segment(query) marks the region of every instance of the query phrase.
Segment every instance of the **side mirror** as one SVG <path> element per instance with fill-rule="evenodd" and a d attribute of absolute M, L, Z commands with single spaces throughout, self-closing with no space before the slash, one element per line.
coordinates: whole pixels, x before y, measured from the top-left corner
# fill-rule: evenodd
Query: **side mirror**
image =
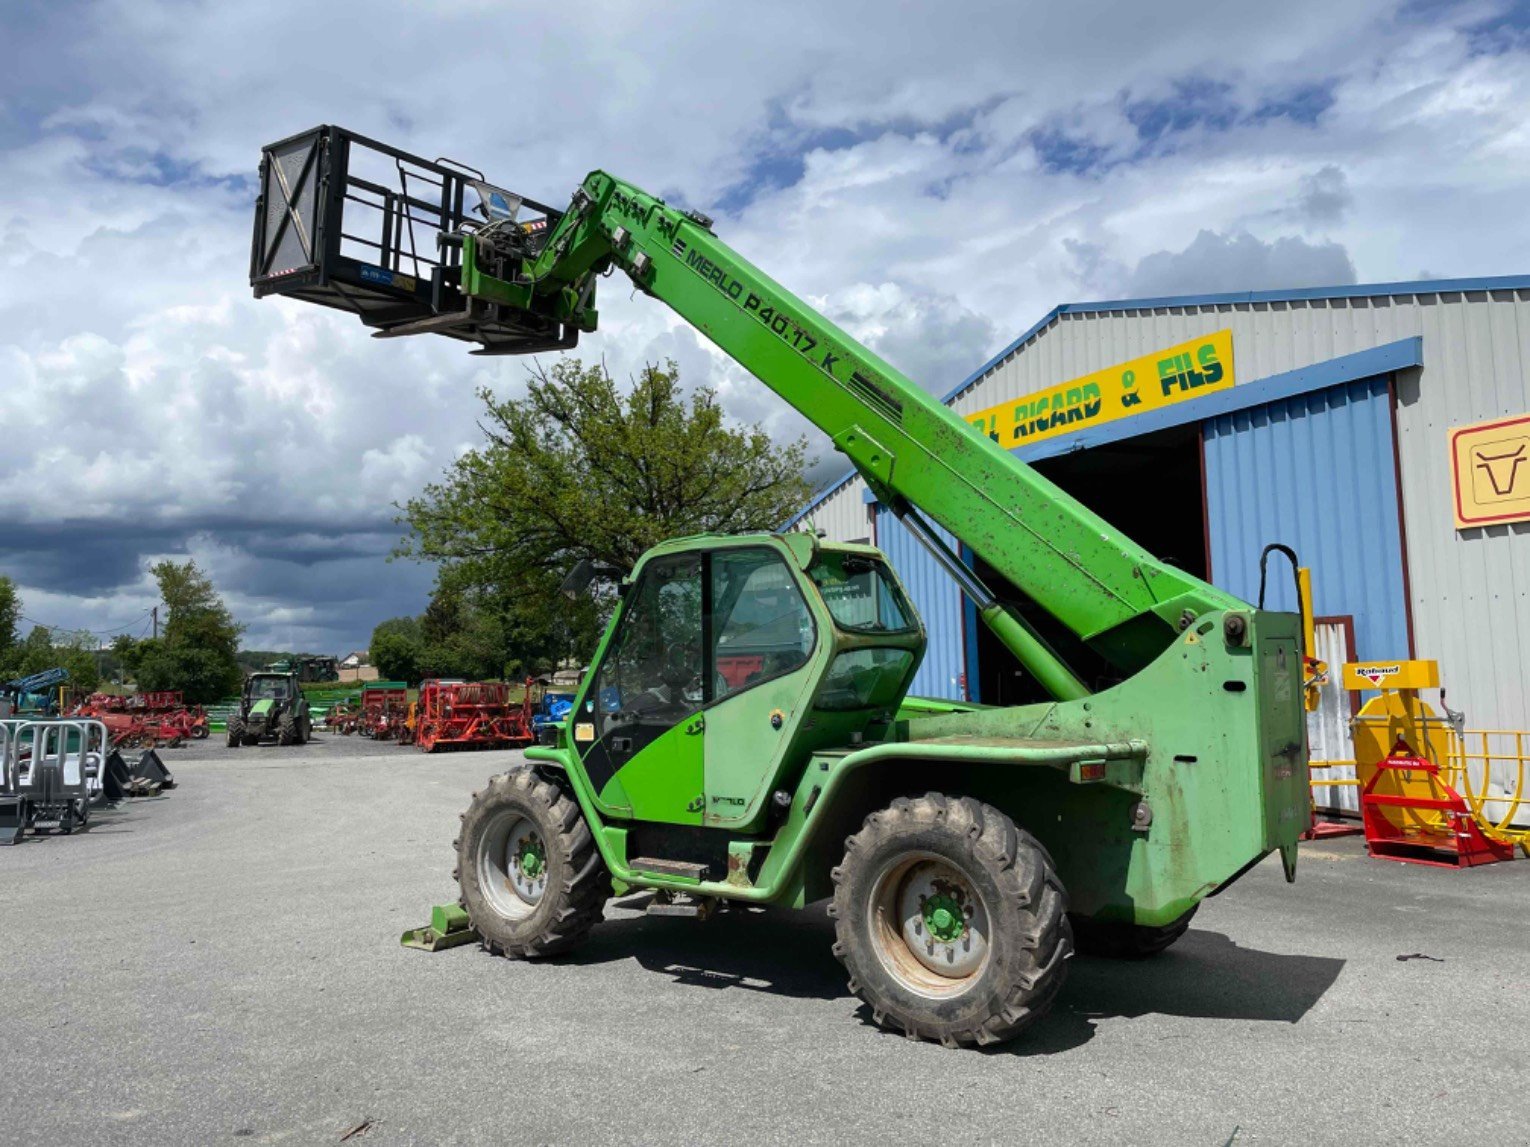
<path fill-rule="evenodd" d="M 560 587 L 560 593 L 572 600 L 577 600 L 588 588 L 595 578 L 596 572 L 596 565 L 591 559 L 585 558 L 578 561 L 565 578 Z"/>
<path fill-rule="evenodd" d="M 560 587 L 560 592 L 571 600 L 576 600 L 586 592 L 592 583 L 598 579 L 608 579 L 619 583 L 624 572 L 615 567 L 598 563 L 591 559 L 585 558 L 579 560 L 565 578 Z"/>

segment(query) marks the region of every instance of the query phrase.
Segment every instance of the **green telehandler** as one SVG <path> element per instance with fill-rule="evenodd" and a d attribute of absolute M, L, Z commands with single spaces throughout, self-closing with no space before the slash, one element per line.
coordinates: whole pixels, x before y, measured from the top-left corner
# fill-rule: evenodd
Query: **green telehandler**
<path fill-rule="evenodd" d="M 596 279 L 616 271 L 683 317 L 822 430 L 955 581 L 1028 677 L 1037 701 L 1003 708 L 907 698 L 927 637 L 895 573 L 875 547 L 825 542 L 808 532 L 680 538 L 657 546 L 618 578 L 621 597 L 566 723 L 471 798 L 456 846 L 461 909 L 490 952 L 536 958 L 570 950 L 600 918 L 612 890 L 652 890 L 651 913 L 703 916 L 729 902 L 803 907 L 827 898 L 839 957 L 877 1024 L 951 1046 L 997 1043 L 1025 1031 L 1055 1000 L 1075 945 L 1127 957 L 1153 955 L 1183 935 L 1198 905 L 1277 850 L 1290 880 L 1309 802 L 1298 615 L 1264 611 L 1156 559 L 728 248 L 703 213 L 685 210 L 596 170 L 561 211 L 497 187 L 463 164 L 423 159 L 329 125 L 265 148 L 252 247 L 252 289 L 354 312 L 382 339 L 432 333 L 471 343 L 477 355 L 566 349 L 597 326 Z M 1001 599 L 931 524 L 940 524 L 1014 589 L 1017 600 Z M 586 566 L 571 575 L 571 590 L 601 573 Z"/>

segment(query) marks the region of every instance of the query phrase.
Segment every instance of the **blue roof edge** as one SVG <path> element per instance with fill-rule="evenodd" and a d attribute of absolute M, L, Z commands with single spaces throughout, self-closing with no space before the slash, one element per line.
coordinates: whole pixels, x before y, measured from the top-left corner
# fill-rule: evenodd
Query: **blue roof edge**
<path fill-rule="evenodd" d="M 1530 275 L 1400 281 L 1387 283 L 1259 291 L 1231 292 L 1068 303 L 1055 306 L 1021 335 L 992 357 L 944 396 L 942 402 L 950 403 L 1063 314 L 1086 314 L 1126 310 L 1146 310 L 1170 307 L 1249 304 L 1271 302 L 1481 291 L 1530 289 Z"/>

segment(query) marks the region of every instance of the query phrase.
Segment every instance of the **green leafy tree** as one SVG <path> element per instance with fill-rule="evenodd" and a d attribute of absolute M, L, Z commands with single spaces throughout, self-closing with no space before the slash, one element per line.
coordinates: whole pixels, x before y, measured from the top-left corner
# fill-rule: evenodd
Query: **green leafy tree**
<path fill-rule="evenodd" d="M 383 679 L 401 681 L 416 685 L 424 675 L 421 670 L 421 655 L 422 643 L 418 618 L 401 617 L 384 621 L 374 629 L 369 648 L 369 658 Z"/>
<path fill-rule="evenodd" d="M 567 656 L 588 657 L 598 639 L 601 618 L 596 598 L 570 603 L 556 592 L 564 575 L 581 558 L 629 570 L 647 548 L 666 538 L 701 532 L 729 533 L 778 528 L 807 498 L 806 441 L 777 445 L 760 429 L 729 425 L 711 388 L 683 391 L 674 362 L 644 367 L 628 390 L 620 389 L 605 369 L 565 357 L 549 369 L 535 368 L 525 397 L 503 400 L 482 389 L 484 445 L 460 457 L 444 476 L 404 507 L 401 520 L 411 528 L 398 554 L 439 564 L 438 592 L 465 594 L 480 617 L 496 619 L 502 665 L 531 667 Z"/>
<path fill-rule="evenodd" d="M 92 692 L 100 682 L 100 658 L 89 633 L 73 633 L 35 625 L 25 639 L 12 645 L 0 660 L 0 681 L 27 676 L 60 666 L 68 672 L 70 686 Z"/>
<path fill-rule="evenodd" d="M 8 577 L 0 576 L 0 666 L 6 663 L 17 640 L 17 626 L 20 615 L 20 601 L 14 582 Z"/>
<path fill-rule="evenodd" d="M 112 646 L 142 691 L 181 690 L 189 703 L 209 703 L 238 690 L 243 676 L 237 659 L 239 638 L 243 628 L 235 620 L 206 574 L 192 561 L 177 563 L 166 560 L 151 567 L 168 611 L 162 637 L 138 642 L 122 638 Z"/>

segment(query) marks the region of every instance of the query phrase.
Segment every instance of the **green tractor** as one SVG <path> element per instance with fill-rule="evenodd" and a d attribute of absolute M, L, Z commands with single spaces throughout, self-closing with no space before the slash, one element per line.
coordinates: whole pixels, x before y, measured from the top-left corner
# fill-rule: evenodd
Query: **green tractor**
<path fill-rule="evenodd" d="M 255 745 L 264 740 L 273 740 L 282 745 L 306 744 L 311 739 L 312 725 L 309 704 L 300 687 L 298 675 L 293 673 L 257 672 L 246 678 L 237 714 L 230 716 L 227 725 L 227 746 Z"/>

